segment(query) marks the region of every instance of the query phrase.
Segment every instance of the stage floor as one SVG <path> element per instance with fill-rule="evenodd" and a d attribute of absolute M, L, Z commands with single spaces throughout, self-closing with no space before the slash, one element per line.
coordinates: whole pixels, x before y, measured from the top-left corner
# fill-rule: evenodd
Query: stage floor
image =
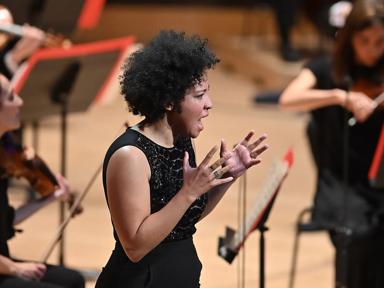
<path fill-rule="evenodd" d="M 200 161 L 213 145 L 219 145 L 221 137 L 233 145 L 252 128 L 257 134 L 268 133 L 269 150 L 262 156 L 262 163 L 247 173 L 247 186 L 248 210 L 252 208 L 254 199 L 263 183 L 273 162 L 282 158 L 287 149 L 294 148 L 294 164 L 277 198 L 268 223 L 269 230 L 266 234 L 266 287 L 273 288 L 288 287 L 288 278 L 292 253 L 295 220 L 301 210 L 311 205 L 314 188 L 314 171 L 305 137 L 306 115 L 280 111 L 276 106 L 258 106 L 251 100 L 258 90 L 254 83 L 239 75 L 222 70 L 220 66 L 210 74 L 211 89 L 210 94 L 214 104 L 214 108 L 204 122 L 205 129 L 195 142 L 197 149 L 197 157 Z M 107 103 L 91 106 L 87 112 L 74 114 L 69 116 L 68 151 L 68 178 L 73 188 L 81 192 L 100 165 L 108 146 L 122 129 L 123 122 L 135 123 L 139 119 L 130 115 L 118 92 L 117 87 L 111 87 Z M 99 176 L 84 202 L 84 213 L 73 220 L 69 225 L 65 234 L 65 263 L 72 268 L 99 270 L 106 262 L 113 247 L 112 230 Z M 236 287 L 238 270 L 236 260 L 231 266 L 217 256 L 217 247 L 218 237 L 223 235 L 226 226 L 237 227 L 237 206 L 239 186 L 236 182 L 213 213 L 198 225 L 195 241 L 199 255 L 203 264 L 201 283 L 203 288 L 223 288 Z M 297 288 L 333 287 L 333 249 L 325 232 L 302 235 L 301 242 L 296 284 Z M 10 242 L 13 256 L 18 258 L 38 260 L 55 232 L 58 221 L 58 206 L 53 204 L 18 226 L 25 231 Z M 39 153 L 54 170 L 59 171 L 60 123 L 58 117 L 52 117 L 41 122 L 39 133 Z M 254 232 L 246 242 L 245 287 L 258 287 L 259 261 L 259 232 Z M 19 205 L 25 194 L 15 191 L 11 198 L 13 205 Z M 26 133 L 26 143 L 31 142 L 31 131 L 27 126 Z M 57 262 L 56 250 L 49 260 L 52 264 Z M 89 281 L 88 287 L 93 287 L 94 283 Z"/>

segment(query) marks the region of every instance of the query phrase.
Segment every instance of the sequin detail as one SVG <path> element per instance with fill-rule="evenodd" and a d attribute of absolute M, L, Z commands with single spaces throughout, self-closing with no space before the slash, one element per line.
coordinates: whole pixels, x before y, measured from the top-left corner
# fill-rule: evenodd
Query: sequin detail
<path fill-rule="evenodd" d="M 176 194 L 181 188 L 183 184 L 183 161 L 185 150 L 189 153 L 189 160 L 191 167 L 196 167 L 196 162 L 191 140 L 186 138 L 178 140 L 174 147 L 170 148 L 163 147 L 157 144 L 139 132 L 131 129 L 129 129 L 116 141 L 120 141 L 115 147 L 121 147 L 127 145 L 133 145 L 143 151 L 149 163 L 151 170 L 151 177 L 149 182 L 151 197 L 151 213 L 155 213 L 164 207 Z M 192 236 L 196 231 L 195 225 L 201 216 L 207 204 L 207 195 L 205 193 L 192 204 L 183 216 L 176 226 L 166 238 L 164 242 L 186 239 Z M 124 138 L 128 139 L 125 142 Z"/>

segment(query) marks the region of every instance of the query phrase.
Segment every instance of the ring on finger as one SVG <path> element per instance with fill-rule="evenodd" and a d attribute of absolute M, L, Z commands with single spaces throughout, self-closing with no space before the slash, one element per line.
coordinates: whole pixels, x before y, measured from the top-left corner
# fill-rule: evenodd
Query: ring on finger
<path fill-rule="evenodd" d="M 221 178 L 222 174 L 220 170 L 216 170 L 218 171 L 214 171 L 213 174 L 214 178 L 218 179 Z"/>
<path fill-rule="evenodd" d="M 251 158 L 257 158 L 258 154 L 259 155 L 258 151 L 254 151 L 250 153 Z"/>

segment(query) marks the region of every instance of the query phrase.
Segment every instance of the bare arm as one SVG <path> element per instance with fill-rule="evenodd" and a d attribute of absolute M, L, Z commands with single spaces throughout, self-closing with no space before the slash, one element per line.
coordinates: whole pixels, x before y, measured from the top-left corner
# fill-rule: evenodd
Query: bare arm
<path fill-rule="evenodd" d="M 118 235 L 126 254 L 134 263 L 141 259 L 150 251 L 166 238 L 182 217 L 191 204 L 201 195 L 215 186 L 223 184 L 232 180 L 231 177 L 223 179 L 215 179 L 212 175 L 208 163 L 215 151 L 212 150 L 197 168 L 193 168 L 189 167 L 187 153 L 184 159 L 184 177 L 183 186 L 179 192 L 175 195 L 167 205 L 157 212 L 152 214 L 150 212 L 150 189 L 149 185 L 150 173 L 150 167 L 144 154 L 137 148 L 131 146 L 121 148 L 114 153 L 110 160 L 107 170 L 107 192 L 111 216 Z"/>
<path fill-rule="evenodd" d="M 46 269 L 45 265 L 40 263 L 26 262 L 16 262 L 9 258 L 2 255 L 0 255 L 0 275 L 8 275 L 37 281 L 43 277 L 45 273 Z"/>
<path fill-rule="evenodd" d="M 286 88 L 282 93 L 279 104 L 283 108 L 299 111 L 307 111 L 331 105 L 339 105 L 343 106 L 346 101 L 347 92 L 346 91 L 339 89 L 322 90 L 313 88 L 317 83 L 315 75 L 309 69 L 305 68 Z"/>
<path fill-rule="evenodd" d="M 280 107 L 300 111 L 307 111 L 333 105 L 338 105 L 343 107 L 351 112 L 358 122 L 364 122 L 372 113 L 377 106 L 372 99 L 362 92 L 351 91 L 347 92 L 340 89 L 332 89 L 326 90 L 314 89 L 316 82 L 316 77 L 309 69 L 305 68 L 286 88 L 280 98 Z"/>

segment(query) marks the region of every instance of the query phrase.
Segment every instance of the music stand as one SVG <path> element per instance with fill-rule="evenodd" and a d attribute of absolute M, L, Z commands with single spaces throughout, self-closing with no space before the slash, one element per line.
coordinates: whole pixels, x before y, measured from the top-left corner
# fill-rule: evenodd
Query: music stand
<path fill-rule="evenodd" d="M 31 25 L 36 26 L 46 31 L 53 30 L 58 33 L 69 35 L 75 30 L 84 5 L 85 0 L 71 0 L 67 1 L 47 0 L 43 1 L 37 0 L 0 0 L 0 4 L 6 6 L 12 13 L 15 23 L 19 24 L 28 23 Z"/>
<path fill-rule="evenodd" d="M 259 258 L 260 263 L 259 270 L 259 288 L 265 288 L 265 232 L 268 231 L 266 224 L 275 200 L 283 182 L 286 177 L 293 162 L 293 152 L 290 148 L 284 156 L 282 163 L 275 163 L 267 183 L 266 182 L 260 194 L 262 197 L 256 200 L 258 200 L 253 210 L 245 221 L 245 227 L 241 227 L 237 232 L 226 226 L 226 233 L 224 237 L 219 237 L 218 250 L 218 255 L 231 264 L 234 259 L 250 234 L 255 230 L 259 230 L 260 234 L 259 249 L 260 253 Z"/>
<path fill-rule="evenodd" d="M 369 171 L 368 178 L 373 188 L 384 188 L 384 125 L 383 125 L 377 146 L 375 152 L 371 166 Z"/>
<path fill-rule="evenodd" d="M 61 115 L 61 175 L 66 176 L 66 157 L 67 113 L 85 111 L 93 103 L 100 100 L 111 79 L 120 65 L 127 48 L 133 44 L 135 37 L 125 37 L 117 39 L 102 41 L 86 44 L 76 45 L 69 48 L 45 49 L 39 51 L 30 58 L 21 72 L 12 81 L 15 91 L 23 98 L 24 104 L 22 115 L 22 120 L 36 122 L 45 117 L 53 115 Z M 60 244 L 59 263 L 64 264 L 64 242 L 62 237 Z M 64 204 L 60 205 L 60 222 L 64 221 L 65 215 Z"/>
<path fill-rule="evenodd" d="M 255 230 L 257 230 L 260 232 L 259 243 L 259 286 L 260 288 L 264 288 L 265 286 L 265 235 L 264 235 L 267 230 L 268 232 L 268 226 L 267 228 L 266 223 L 268 219 L 277 195 L 277 193 L 275 193 L 270 202 L 266 208 L 260 221 Z"/>

